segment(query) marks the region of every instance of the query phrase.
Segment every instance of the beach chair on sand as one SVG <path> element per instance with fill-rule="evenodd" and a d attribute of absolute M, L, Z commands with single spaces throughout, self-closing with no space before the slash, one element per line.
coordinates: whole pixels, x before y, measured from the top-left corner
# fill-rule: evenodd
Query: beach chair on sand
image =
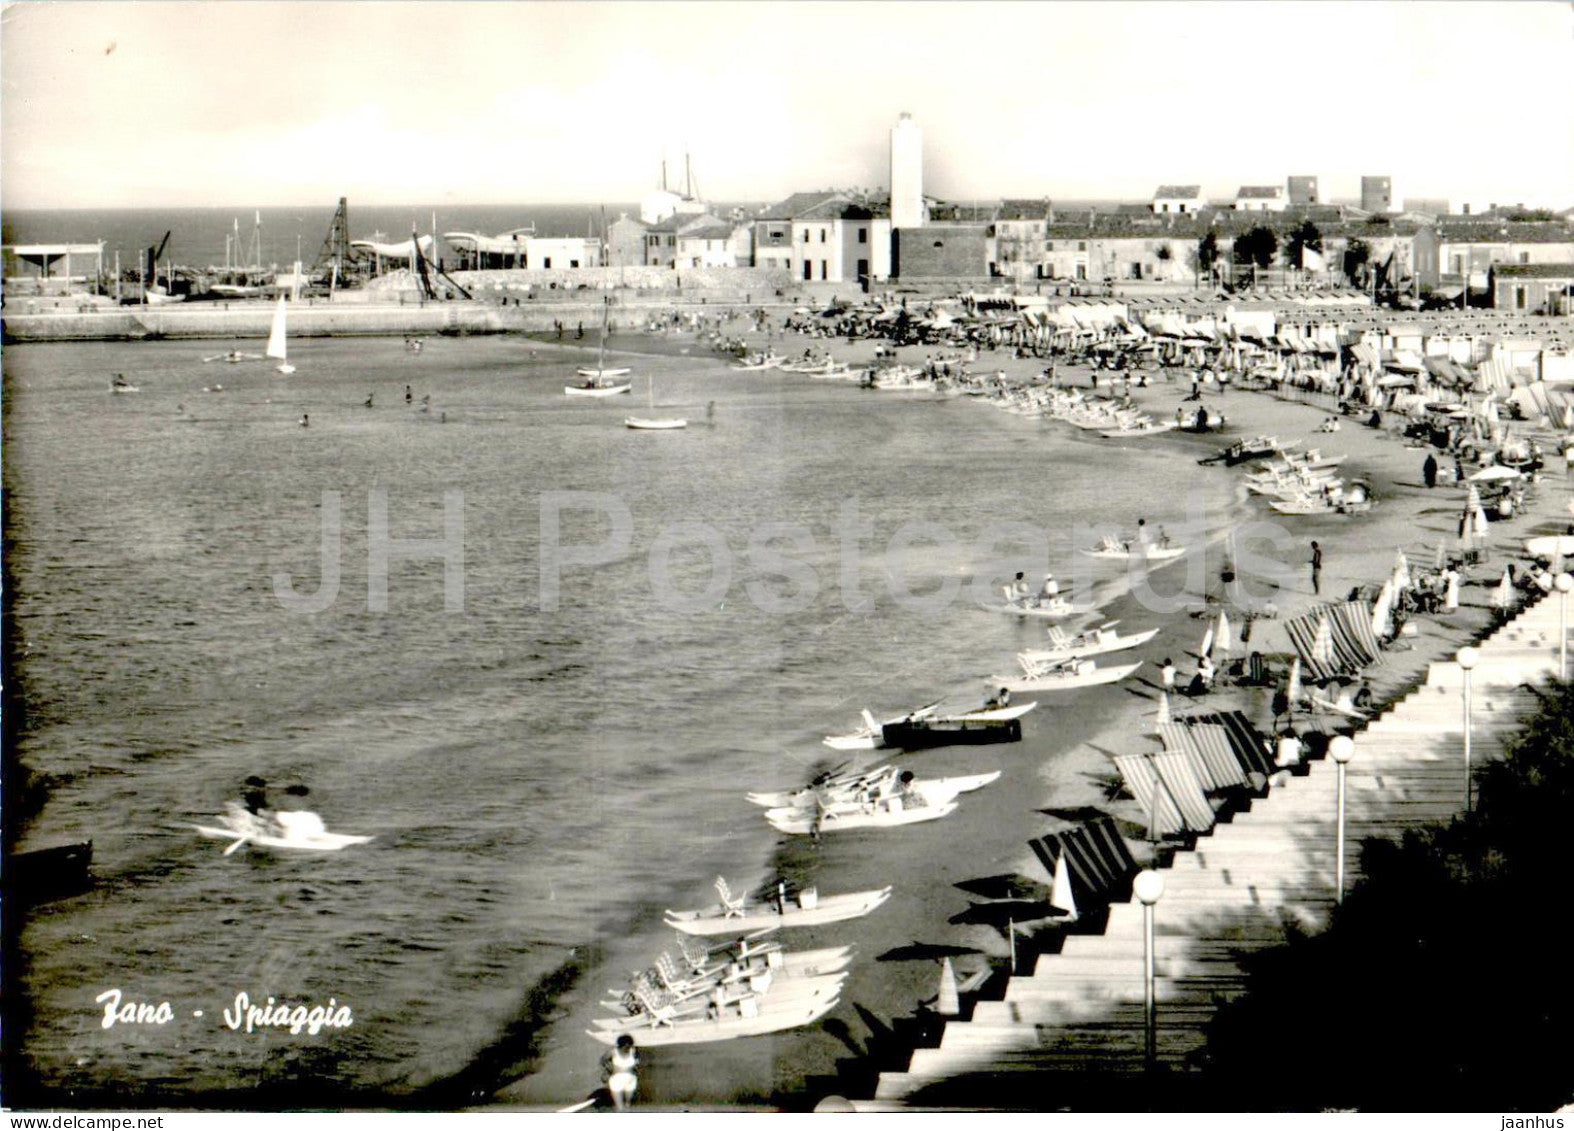
<path fill-rule="evenodd" d="M 745 899 L 741 897 L 734 897 L 724 876 L 717 876 L 714 886 L 723 908 L 725 918 L 742 917 L 744 909 Z"/>

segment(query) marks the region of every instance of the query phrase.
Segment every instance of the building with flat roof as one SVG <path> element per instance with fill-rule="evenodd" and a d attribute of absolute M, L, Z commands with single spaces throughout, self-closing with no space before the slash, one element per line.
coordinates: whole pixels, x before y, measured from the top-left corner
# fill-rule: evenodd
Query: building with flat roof
<path fill-rule="evenodd" d="M 1287 178 L 1288 201 L 1291 206 L 1306 206 L 1320 203 L 1318 193 L 1318 178 L 1314 175 L 1292 175 Z"/>
<path fill-rule="evenodd" d="M 1360 182 L 1361 201 L 1360 206 L 1364 211 L 1371 213 L 1386 213 L 1393 210 L 1392 184 L 1390 176 L 1362 176 Z"/>

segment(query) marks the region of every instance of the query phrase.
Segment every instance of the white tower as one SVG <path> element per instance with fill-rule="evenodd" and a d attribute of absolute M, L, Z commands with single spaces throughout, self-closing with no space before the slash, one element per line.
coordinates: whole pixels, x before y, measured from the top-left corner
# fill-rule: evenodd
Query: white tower
<path fill-rule="evenodd" d="M 904 112 L 890 132 L 890 170 L 891 222 L 894 229 L 922 227 L 924 220 L 922 173 L 922 133 L 909 114 Z"/>

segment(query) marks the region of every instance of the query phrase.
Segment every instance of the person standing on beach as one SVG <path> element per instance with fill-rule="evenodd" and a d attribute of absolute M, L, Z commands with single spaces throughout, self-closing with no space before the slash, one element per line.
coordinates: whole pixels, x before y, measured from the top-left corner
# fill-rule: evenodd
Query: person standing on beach
<path fill-rule="evenodd" d="M 1320 594 L 1320 578 L 1322 567 L 1322 552 L 1318 542 L 1313 540 L 1310 547 L 1311 551 L 1310 568 L 1314 594 Z"/>
<path fill-rule="evenodd" d="M 1438 463 L 1430 452 L 1423 463 L 1423 476 L 1425 484 L 1428 489 L 1435 488 L 1438 470 Z"/>

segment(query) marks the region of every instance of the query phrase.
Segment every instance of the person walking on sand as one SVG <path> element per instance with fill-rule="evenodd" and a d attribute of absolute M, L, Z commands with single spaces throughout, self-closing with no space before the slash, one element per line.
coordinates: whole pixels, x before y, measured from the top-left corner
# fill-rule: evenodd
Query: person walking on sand
<path fill-rule="evenodd" d="M 607 1089 L 615 1109 L 621 1111 L 625 1109 L 634 1096 L 638 1082 L 637 1077 L 638 1057 L 633 1037 L 626 1033 L 619 1036 L 615 1046 L 603 1059 Z"/>
<path fill-rule="evenodd" d="M 1438 471 L 1438 463 L 1430 452 L 1426 457 L 1423 466 L 1423 476 L 1425 484 L 1428 489 L 1434 488 L 1436 484 Z"/>
<path fill-rule="evenodd" d="M 1311 551 L 1310 566 L 1314 595 L 1320 594 L 1320 579 L 1323 555 L 1318 542 L 1314 540 L 1310 546 Z"/>

